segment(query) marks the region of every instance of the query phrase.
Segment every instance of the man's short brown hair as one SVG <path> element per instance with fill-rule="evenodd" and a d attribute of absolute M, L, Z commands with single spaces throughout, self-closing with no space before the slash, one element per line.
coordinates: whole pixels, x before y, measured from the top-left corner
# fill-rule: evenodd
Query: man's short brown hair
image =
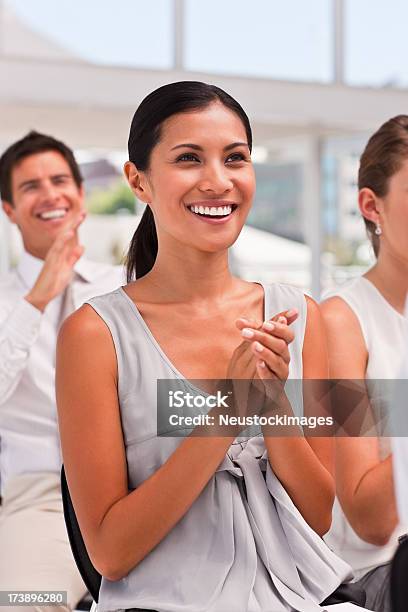
<path fill-rule="evenodd" d="M 4 152 L 0 158 L 0 195 L 2 200 L 13 204 L 11 181 L 12 170 L 17 165 L 25 158 L 31 155 L 49 151 L 56 151 L 62 155 L 67 162 L 71 170 L 73 178 L 78 188 L 81 187 L 83 180 L 78 163 L 76 161 L 72 150 L 62 142 L 50 136 L 31 130 L 28 134 L 8 147 Z"/>

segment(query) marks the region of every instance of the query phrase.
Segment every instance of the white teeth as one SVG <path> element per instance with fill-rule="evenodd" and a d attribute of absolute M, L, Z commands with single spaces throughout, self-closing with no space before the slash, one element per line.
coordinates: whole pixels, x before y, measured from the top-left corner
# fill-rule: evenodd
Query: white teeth
<path fill-rule="evenodd" d="M 222 207 L 209 207 L 197 206 L 193 205 L 189 207 L 191 211 L 197 214 L 212 216 L 227 216 L 232 213 L 232 208 L 230 205 Z"/>
<path fill-rule="evenodd" d="M 53 210 L 47 211 L 44 212 L 39 215 L 41 219 L 46 219 L 44 220 L 52 219 L 61 218 L 65 216 L 67 212 L 65 209 L 57 209 Z"/>

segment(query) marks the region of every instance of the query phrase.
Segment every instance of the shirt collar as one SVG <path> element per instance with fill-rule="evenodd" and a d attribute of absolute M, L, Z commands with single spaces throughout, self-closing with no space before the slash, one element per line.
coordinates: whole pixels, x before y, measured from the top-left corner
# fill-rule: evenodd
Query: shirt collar
<path fill-rule="evenodd" d="M 23 251 L 17 269 L 18 274 L 28 288 L 31 288 L 35 283 L 39 275 L 44 264 L 44 261 L 32 255 L 26 251 Z M 86 282 L 92 282 L 94 275 L 94 264 L 82 256 L 75 265 L 74 270 L 77 275 Z"/>
<path fill-rule="evenodd" d="M 27 251 L 23 251 L 23 253 L 18 264 L 17 269 L 18 274 L 28 288 L 32 287 L 37 279 L 44 264 L 44 261 L 31 255 Z"/>
<path fill-rule="evenodd" d="M 95 265 L 84 257 L 82 256 L 77 262 L 74 267 L 74 270 L 77 275 L 81 277 L 84 281 L 89 283 L 92 282 L 95 277 Z"/>

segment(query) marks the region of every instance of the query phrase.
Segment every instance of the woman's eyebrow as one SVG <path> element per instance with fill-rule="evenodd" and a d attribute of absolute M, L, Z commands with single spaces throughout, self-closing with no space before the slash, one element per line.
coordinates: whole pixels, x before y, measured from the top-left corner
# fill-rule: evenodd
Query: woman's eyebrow
<path fill-rule="evenodd" d="M 235 142 L 231 144 L 226 146 L 223 151 L 227 151 L 236 147 L 243 146 L 249 148 L 249 146 L 247 142 Z"/>
<path fill-rule="evenodd" d="M 196 144 L 190 143 L 184 143 L 175 146 L 170 150 L 174 150 L 180 148 L 190 148 L 196 150 L 202 151 L 203 149 L 202 147 Z M 235 142 L 226 146 L 226 147 L 222 150 L 227 151 L 236 147 L 240 146 L 244 146 L 248 148 L 249 148 L 249 146 L 247 142 Z"/>

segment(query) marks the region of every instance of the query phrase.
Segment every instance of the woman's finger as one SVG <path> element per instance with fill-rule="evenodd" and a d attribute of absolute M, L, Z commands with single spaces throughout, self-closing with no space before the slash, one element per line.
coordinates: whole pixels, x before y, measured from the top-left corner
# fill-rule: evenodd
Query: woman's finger
<path fill-rule="evenodd" d="M 267 338 L 274 338 L 280 341 L 276 346 L 281 346 L 283 351 L 283 342 L 287 345 L 294 341 L 295 335 L 292 329 L 285 325 L 276 323 L 266 322 L 262 325 L 262 328 L 258 330 L 251 328 L 243 328 L 241 331 L 241 336 L 247 340 L 257 340 L 263 343 L 267 342 Z"/>
<path fill-rule="evenodd" d="M 279 313 L 267 321 L 263 322 L 265 323 L 270 322 L 277 322 L 282 323 L 287 325 L 291 325 L 298 317 L 298 313 L 297 309 L 293 308 Z M 258 321 L 244 317 L 239 317 L 235 322 L 237 328 L 241 330 L 244 328 L 260 329 L 263 323 Z"/>
<path fill-rule="evenodd" d="M 297 309 L 293 308 L 288 310 L 280 312 L 270 319 L 273 322 L 279 322 L 280 317 L 285 319 L 286 320 L 280 322 L 286 323 L 287 325 L 291 325 L 298 317 L 299 313 Z"/>
<path fill-rule="evenodd" d="M 236 327 L 240 330 L 241 330 L 246 327 L 254 329 L 260 329 L 262 325 L 262 321 L 257 321 L 252 319 L 248 319 L 244 317 L 237 319 L 235 322 Z"/>
<path fill-rule="evenodd" d="M 251 345 L 252 353 L 257 357 L 257 361 L 263 361 L 269 371 L 270 369 L 269 378 L 276 378 L 280 380 L 286 380 L 289 372 L 288 365 L 281 357 L 268 349 L 259 344 L 256 342 Z M 264 376 L 268 373 L 265 371 Z"/>
<path fill-rule="evenodd" d="M 267 321 L 263 323 L 260 331 L 274 336 L 275 337 L 280 338 L 288 344 L 294 341 L 295 335 L 293 329 L 284 323 Z"/>
<path fill-rule="evenodd" d="M 262 331 L 252 330 L 248 328 L 244 328 L 241 333 L 242 337 L 249 342 L 258 342 L 281 357 L 286 363 L 290 363 L 290 355 L 287 342 L 283 339 Z"/>
<path fill-rule="evenodd" d="M 260 379 L 263 380 L 269 380 L 278 379 L 275 375 L 269 368 L 263 360 L 258 360 L 256 364 L 257 369 L 257 373 Z"/>

